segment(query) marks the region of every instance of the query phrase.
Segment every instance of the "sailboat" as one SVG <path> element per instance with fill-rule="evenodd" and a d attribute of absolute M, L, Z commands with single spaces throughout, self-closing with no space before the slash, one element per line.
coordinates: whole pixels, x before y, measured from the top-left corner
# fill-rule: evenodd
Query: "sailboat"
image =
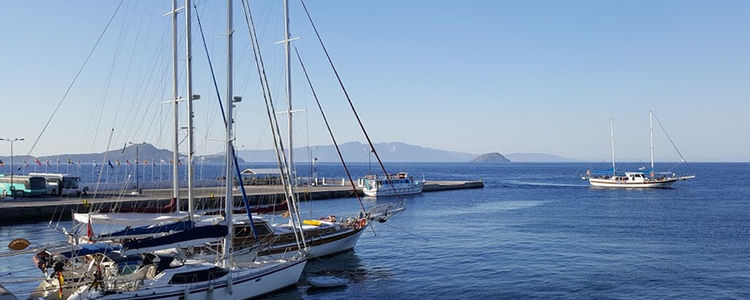
<path fill-rule="evenodd" d="M 35 256 L 38 268 L 51 273 L 32 294 L 30 298 L 68 299 L 245 299 L 262 295 L 296 283 L 299 279 L 307 259 L 303 248 L 290 258 L 280 259 L 258 257 L 256 252 L 235 253 L 233 245 L 234 230 L 230 230 L 233 224 L 232 166 L 234 153 L 232 131 L 233 123 L 230 119 L 225 122 L 226 132 L 226 165 L 225 202 L 226 214 L 221 222 L 213 225 L 195 226 L 190 222 L 184 223 L 188 228 L 165 235 L 124 240 L 120 243 L 107 242 L 103 243 L 78 245 L 74 250 L 60 253 Z M 227 78 L 226 116 L 232 115 L 232 1 L 227 0 L 228 59 Z M 212 243 L 220 252 L 198 255 L 190 253 L 185 242 Z M 190 0 L 186 0 L 184 8 L 187 22 L 187 38 L 190 39 Z M 176 0 L 172 4 L 173 24 L 176 24 Z M 188 219 L 193 219 L 192 208 Z"/>
<path fill-rule="evenodd" d="M 595 187 L 618 188 L 670 188 L 676 181 L 691 179 L 695 177 L 694 175 L 684 176 L 679 176 L 671 172 L 654 172 L 654 152 L 653 129 L 653 112 L 649 110 L 650 140 L 650 169 L 646 170 L 630 171 L 621 173 L 617 173 L 615 162 L 614 133 L 614 124 L 612 118 L 610 121 L 611 145 L 612 168 L 611 172 L 594 172 L 587 170 L 586 175 L 581 178 L 589 181 L 590 185 Z"/>
<path fill-rule="evenodd" d="M 345 218 L 338 218 L 332 215 L 323 217 L 317 220 L 302 220 L 299 225 L 304 237 L 303 243 L 306 247 L 309 257 L 321 257 L 353 249 L 366 227 L 373 221 L 384 222 L 391 217 L 403 211 L 406 207 L 393 204 L 384 204 L 365 211 L 364 206 L 357 216 Z M 276 111 L 268 113 L 274 137 L 277 158 L 281 172 L 288 175 L 282 179 L 286 186 L 287 195 L 289 206 L 294 207 L 297 202 L 296 181 L 294 174 L 292 120 L 293 113 L 291 87 L 291 42 L 295 39 L 290 35 L 289 26 L 289 13 L 288 2 L 284 0 L 284 35 L 283 40 L 279 42 L 285 45 L 285 86 L 287 101 L 287 111 L 282 112 L 287 114 L 288 136 L 287 144 L 288 156 L 284 155 L 280 131 L 275 119 Z M 240 248 L 254 246 L 265 241 L 271 241 L 270 245 L 260 250 L 261 255 L 282 255 L 291 251 L 299 251 L 299 245 L 289 233 L 293 228 L 293 220 L 288 224 L 271 224 L 259 217 L 254 216 L 244 221 L 235 223 L 234 228 L 236 241 L 235 245 Z M 257 39 L 252 21 L 252 13 L 247 11 L 247 19 L 254 48 L 258 48 Z M 256 49 L 258 56 L 256 60 L 261 81 L 267 85 L 267 81 L 262 73 L 263 67 L 259 49 Z M 301 59 L 298 54 L 299 62 L 310 84 L 309 78 Z M 345 171 L 349 174 L 345 163 L 342 157 L 342 163 Z M 349 175 L 352 186 L 356 196 L 356 188 Z M 267 103 L 267 109 L 273 110 L 273 106 Z M 335 139 L 328 126 L 332 138 L 335 145 Z M 322 115 L 322 108 L 318 104 Z M 279 139 L 277 144 L 276 135 Z"/>
<path fill-rule="evenodd" d="M 387 203 L 360 212 L 356 216 L 340 217 L 329 215 L 313 220 L 292 220 L 288 223 L 273 224 L 256 215 L 249 216 L 247 207 L 231 210 L 239 217 L 231 222 L 233 237 L 233 250 L 238 251 L 252 248 L 258 251 L 258 255 L 271 255 L 275 257 L 284 257 L 292 255 L 306 246 L 308 257 L 321 257 L 349 250 L 353 248 L 365 230 L 372 221 L 385 222 L 391 217 L 405 210 L 405 206 Z M 210 225 L 222 220 L 219 211 L 210 211 L 196 214 L 192 208 L 190 181 L 188 181 L 188 193 L 189 211 L 157 215 L 146 213 L 96 213 L 74 214 L 74 219 L 85 226 L 93 222 L 114 225 L 131 225 L 131 227 L 115 232 L 90 236 L 82 236 L 73 243 L 97 241 L 107 241 L 119 243 L 133 238 L 156 237 L 168 239 L 175 232 L 191 226 Z M 295 209 L 297 195 L 291 174 L 293 174 L 291 156 L 284 156 L 283 145 L 276 144 L 278 162 L 288 200 L 283 201 L 283 210 Z M 285 31 L 285 41 L 287 45 L 291 41 L 287 24 Z M 295 230 L 301 230 L 303 238 L 302 243 L 297 239 Z M 202 241 L 195 241 L 199 243 L 183 244 L 187 247 L 196 247 Z M 285 18 L 288 10 L 288 5 L 284 0 Z M 269 119 L 272 127 L 276 123 Z M 291 84 L 288 75 L 287 85 Z M 278 127 L 271 130 L 277 133 Z M 233 175 L 227 172 L 227 178 Z M 271 112 L 270 116 L 277 115 Z"/>

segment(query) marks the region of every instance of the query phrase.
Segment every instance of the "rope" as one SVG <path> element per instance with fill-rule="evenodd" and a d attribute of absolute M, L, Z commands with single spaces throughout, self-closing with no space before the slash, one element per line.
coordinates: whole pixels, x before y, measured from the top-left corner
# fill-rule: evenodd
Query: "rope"
<path fill-rule="evenodd" d="M 46 130 L 59 109 L 67 97 L 72 88 L 93 54 L 113 20 L 125 0 L 121 0 L 114 12 L 109 19 L 105 27 L 100 34 L 95 43 L 82 64 L 60 100 L 59 101 L 52 114 L 47 121 L 26 155 L 29 156 L 33 151 L 38 142 Z"/>

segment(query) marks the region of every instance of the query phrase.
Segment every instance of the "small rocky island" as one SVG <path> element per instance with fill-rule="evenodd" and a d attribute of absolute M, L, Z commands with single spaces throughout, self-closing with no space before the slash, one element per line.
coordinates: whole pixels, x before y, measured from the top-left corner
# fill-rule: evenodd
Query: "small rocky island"
<path fill-rule="evenodd" d="M 505 157 L 502 154 L 495 152 L 491 153 L 489 153 L 483 154 L 471 160 L 470 162 L 479 163 L 504 163 L 511 162 L 510 160 Z"/>

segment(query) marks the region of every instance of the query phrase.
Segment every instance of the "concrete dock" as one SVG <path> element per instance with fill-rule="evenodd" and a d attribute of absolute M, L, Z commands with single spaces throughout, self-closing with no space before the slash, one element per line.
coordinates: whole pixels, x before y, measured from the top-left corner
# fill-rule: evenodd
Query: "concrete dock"
<path fill-rule="evenodd" d="M 159 207 L 169 204 L 172 194 L 172 189 L 149 189 L 144 191 L 139 195 L 131 195 L 131 191 L 119 192 L 108 191 L 77 197 L 45 197 L 12 199 L 4 198 L 0 203 L 0 224 L 7 224 L 59 220 L 71 220 L 73 211 L 86 212 L 92 207 L 111 207 L 116 205 L 120 207 Z M 326 185 L 322 186 L 299 187 L 295 189 L 303 200 L 316 200 L 355 197 L 351 186 L 335 185 Z M 276 185 L 254 185 L 245 187 L 251 204 L 256 205 L 270 204 L 283 197 L 283 187 Z M 220 207 L 223 202 L 224 187 L 202 187 L 194 189 L 194 197 L 197 207 L 204 209 Z M 432 192 L 449 190 L 483 188 L 485 183 L 478 181 L 426 181 L 422 192 Z M 235 187 L 234 194 L 235 207 L 242 206 L 241 191 Z M 181 206 L 183 210 L 187 210 L 187 190 L 180 190 L 180 196 L 182 200 Z M 358 188 L 357 193 L 363 197 L 362 190 Z"/>

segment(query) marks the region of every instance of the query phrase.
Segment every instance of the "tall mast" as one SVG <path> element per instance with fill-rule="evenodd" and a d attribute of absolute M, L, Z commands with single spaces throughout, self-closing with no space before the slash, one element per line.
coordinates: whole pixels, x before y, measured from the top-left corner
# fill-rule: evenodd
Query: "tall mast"
<path fill-rule="evenodd" d="M 290 52 L 290 47 L 291 39 L 289 29 L 289 19 L 288 0 L 283 0 L 284 8 L 284 29 L 285 53 L 286 75 L 286 92 L 288 104 L 288 108 L 287 112 L 288 116 L 288 150 L 289 156 L 287 168 L 289 175 L 291 177 L 290 184 L 293 188 L 296 183 L 296 177 L 293 171 L 293 135 L 292 118 L 293 120 L 292 111 L 292 102 L 291 79 Z"/>
<path fill-rule="evenodd" d="M 177 35 L 177 0 L 172 0 L 172 41 L 173 63 L 173 99 L 174 121 L 173 149 L 173 164 L 172 168 L 173 188 L 173 197 L 176 201 L 178 211 L 181 210 L 179 195 L 179 184 L 178 180 L 179 172 L 178 168 L 179 148 L 179 142 L 178 138 L 179 132 L 179 122 L 178 118 L 179 114 L 178 77 L 178 61 L 177 42 L 178 44 Z"/>
<path fill-rule="evenodd" d="M 226 101 L 225 108 L 227 121 L 225 125 L 226 127 L 226 150 L 225 173 L 226 182 L 225 185 L 225 221 L 228 228 L 228 232 L 223 244 L 223 263 L 224 267 L 229 267 L 231 263 L 231 255 L 233 232 L 232 216 L 234 203 L 232 193 L 233 175 L 231 167 L 233 162 L 232 135 L 233 117 L 232 113 L 233 99 L 233 90 L 232 52 L 233 44 L 232 40 L 233 30 L 232 0 L 227 0 L 227 88 L 225 100 Z"/>
<path fill-rule="evenodd" d="M 288 0 L 283 0 L 284 10 L 285 52 L 286 74 L 286 88 L 288 104 L 288 145 L 288 151 L 289 155 L 287 163 L 287 170 L 289 178 L 288 184 L 290 197 L 289 202 L 291 211 L 293 215 L 291 220 L 293 225 L 295 223 L 294 219 L 296 219 L 295 229 L 299 228 L 300 239 L 304 248 L 307 249 L 304 233 L 301 229 L 302 227 L 302 222 L 300 218 L 299 209 L 296 202 L 294 188 L 296 184 L 296 177 L 293 171 L 293 127 L 292 121 L 293 117 L 292 104 L 291 77 L 290 50 L 290 44 L 292 40 L 289 30 L 289 13 Z"/>
<path fill-rule="evenodd" d="M 613 119 L 610 120 L 611 134 L 611 148 L 612 168 L 612 174 L 615 175 L 615 151 L 614 134 L 614 130 Z"/>
<path fill-rule="evenodd" d="M 653 115 L 652 111 L 649 111 L 649 115 L 650 133 L 650 153 L 651 171 L 653 174 L 654 164 L 654 151 L 653 132 Z"/>
<path fill-rule="evenodd" d="M 186 45 L 186 94 L 188 115 L 188 119 L 187 132 L 188 130 L 187 161 L 188 201 L 188 208 L 189 220 L 193 221 L 193 216 L 195 211 L 193 189 L 193 151 L 193 112 L 192 71 L 192 57 L 191 52 L 192 48 L 191 27 L 191 13 L 190 0 L 185 0 L 185 17 L 186 35 L 185 39 Z"/>

